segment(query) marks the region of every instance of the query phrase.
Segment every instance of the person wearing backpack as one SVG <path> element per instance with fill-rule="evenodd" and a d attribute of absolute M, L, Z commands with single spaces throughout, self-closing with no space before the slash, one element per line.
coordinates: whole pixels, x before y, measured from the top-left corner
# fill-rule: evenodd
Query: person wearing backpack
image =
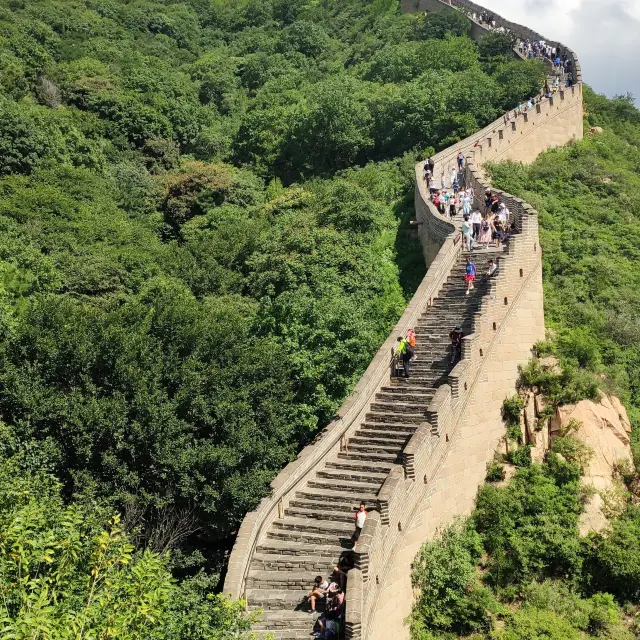
<path fill-rule="evenodd" d="M 414 350 L 410 345 L 408 339 L 400 337 L 398 339 L 398 345 L 395 353 L 402 363 L 404 375 L 403 377 L 408 378 L 410 377 L 409 364 L 414 354 Z"/>
<path fill-rule="evenodd" d="M 465 295 L 469 295 L 470 291 L 475 288 L 473 284 L 476 278 L 476 266 L 470 258 L 466 258 L 465 276 L 465 280 L 467 284 L 467 289 Z"/>

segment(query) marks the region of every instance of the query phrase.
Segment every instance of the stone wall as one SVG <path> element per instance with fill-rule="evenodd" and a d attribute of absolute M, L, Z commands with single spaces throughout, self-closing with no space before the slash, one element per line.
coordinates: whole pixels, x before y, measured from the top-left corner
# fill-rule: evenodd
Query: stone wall
<path fill-rule="evenodd" d="M 472 510 L 477 489 L 484 481 L 486 467 L 505 433 L 500 411 L 503 400 L 514 392 L 519 366 L 527 361 L 535 342 L 544 338 L 543 294 L 537 213 L 527 202 L 493 188 L 498 193 L 514 215 L 520 234 L 512 244 L 496 281 L 492 298 L 483 308 L 461 362 L 452 373 L 449 386 L 442 387 L 434 401 L 430 424 L 433 433 L 416 434 L 407 449 L 404 478 L 400 475 L 389 481 L 394 483 L 392 503 L 389 507 L 388 525 L 376 519 L 369 525 L 371 556 L 361 591 L 362 638 L 381 640 L 390 637 L 401 639 L 409 637 L 406 619 L 414 602 L 410 577 L 411 565 L 422 544 L 458 516 L 466 515 Z M 462 151 L 467 158 L 466 179 L 476 192 L 476 207 L 483 208 L 482 196 L 489 185 L 482 169 L 484 163 L 508 159 L 529 163 L 545 150 L 583 137 L 582 78 L 578 58 L 574 58 L 577 84 L 548 100 L 544 100 L 529 113 L 509 122 L 501 118 L 470 137 L 434 156 L 436 181 L 455 167 L 458 153 Z M 421 239 L 426 260 L 438 255 L 436 247 L 444 233 L 445 217 L 441 216 L 429 201 L 420 163 L 416 168 L 416 212 L 421 225 Z M 446 5 L 438 0 L 406 0 L 402 6 L 407 10 L 439 10 Z M 521 38 L 544 39 L 539 34 L 496 16 L 497 24 L 510 29 Z M 457 0 L 456 4 L 479 13 L 483 9 L 477 5 Z M 476 35 L 487 28 L 476 24 Z"/>
<path fill-rule="evenodd" d="M 450 373 L 448 383 L 440 387 L 427 410 L 424 420 L 405 448 L 401 464 L 394 465 L 378 495 L 381 511 L 370 513 L 358 545 L 355 568 L 348 574 L 346 636 L 351 639 L 383 640 L 409 637 L 405 621 L 414 600 L 410 579 L 411 564 L 421 545 L 455 517 L 471 511 L 477 489 L 484 479 L 486 466 L 504 433 L 500 409 L 505 397 L 513 393 L 519 365 L 527 361 L 533 344 L 544 337 L 543 295 L 537 212 L 521 200 L 503 192 L 502 196 L 514 215 L 520 232 L 510 243 L 498 275 L 491 283 L 492 291 L 475 317 L 472 334 L 465 341 L 462 360 Z M 245 517 L 230 559 L 224 591 L 234 597 L 244 596 L 247 572 L 256 545 L 275 519 L 280 518 L 297 488 L 301 487 L 329 456 L 335 455 L 362 421 L 376 393 L 388 381 L 391 355 L 396 336 L 413 326 L 439 292 L 460 255 L 462 245 L 457 227 L 438 213 L 427 197 L 420 164 L 416 168 L 416 214 L 428 272 L 406 311 L 331 424 L 272 482 L 272 494 L 261 502 L 258 509 Z M 466 179 L 481 197 L 488 186 L 482 168 L 485 162 L 507 158 L 529 163 L 543 150 L 582 137 L 582 84 L 576 59 L 577 85 L 549 100 L 513 124 L 500 119 L 467 139 L 434 156 L 436 171 L 449 172 L 460 150 L 467 156 Z M 439 0 L 407 0 L 405 10 L 438 10 L 447 5 Z M 529 30 L 496 18 L 522 37 L 542 38 Z M 473 9 L 478 6 L 457 0 L 456 4 Z M 475 24 L 477 35 L 486 27 Z"/>

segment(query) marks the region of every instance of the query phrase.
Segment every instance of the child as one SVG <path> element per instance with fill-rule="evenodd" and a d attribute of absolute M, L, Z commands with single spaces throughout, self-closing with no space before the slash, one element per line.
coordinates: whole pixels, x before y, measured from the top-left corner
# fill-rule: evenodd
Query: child
<path fill-rule="evenodd" d="M 473 282 L 475 281 L 476 277 L 476 267 L 470 258 L 466 258 L 465 280 L 467 283 L 467 289 L 465 295 L 469 295 L 470 291 L 474 288 Z"/>

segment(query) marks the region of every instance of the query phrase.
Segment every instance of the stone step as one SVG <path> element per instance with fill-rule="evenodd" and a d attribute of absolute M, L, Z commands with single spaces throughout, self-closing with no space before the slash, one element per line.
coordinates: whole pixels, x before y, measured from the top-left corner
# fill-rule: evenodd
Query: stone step
<path fill-rule="evenodd" d="M 279 571 L 283 572 L 294 571 L 308 571 L 323 575 L 328 575 L 336 564 L 328 558 L 318 558 L 314 556 L 285 556 L 278 554 L 264 554 L 255 552 L 252 558 L 251 569 L 263 571 Z"/>
<path fill-rule="evenodd" d="M 340 470 L 349 470 L 363 472 L 378 472 L 388 474 L 394 463 L 385 463 L 355 460 L 348 461 L 341 459 L 336 460 L 327 462 L 325 466 L 328 468 Z"/>
<path fill-rule="evenodd" d="M 353 516 L 354 511 L 347 512 L 336 510 L 332 508 L 328 508 L 326 504 L 320 503 L 301 503 L 305 506 L 300 506 L 292 501 L 289 507 L 285 508 L 285 517 L 306 518 L 312 518 L 318 520 L 338 522 L 343 523 L 349 521 L 349 518 Z"/>
<path fill-rule="evenodd" d="M 269 630 L 275 632 L 280 631 L 285 631 L 306 630 L 309 635 L 315 621 L 306 611 L 273 610 L 263 612 L 260 621 L 253 625 L 253 631 Z M 291 636 L 296 638 L 299 636 Z"/>
<path fill-rule="evenodd" d="M 439 382 L 442 378 L 444 372 L 436 371 L 429 373 L 422 373 L 419 375 L 415 375 L 408 379 L 401 376 L 395 376 L 390 378 L 390 385 L 399 385 L 433 391 L 435 393 Z"/>
<path fill-rule="evenodd" d="M 373 411 L 366 414 L 365 418 L 367 422 L 403 424 L 420 424 L 424 419 L 424 411 L 413 413 L 402 413 L 380 412 Z"/>
<path fill-rule="evenodd" d="M 428 394 L 421 394 L 404 392 L 406 393 L 392 393 L 378 394 L 377 399 L 386 404 L 392 404 L 397 401 L 400 402 L 410 403 L 414 406 L 417 406 L 424 410 L 430 405 L 433 399 L 434 393 Z M 403 387 L 399 387 L 399 391 L 403 391 Z"/>
<path fill-rule="evenodd" d="M 380 453 L 352 451 L 338 453 L 338 458 L 344 460 L 358 460 L 372 462 L 386 462 L 397 463 L 399 459 L 398 454 L 381 452 Z"/>
<path fill-rule="evenodd" d="M 376 486 L 381 486 L 385 481 L 387 474 L 383 472 L 377 472 L 346 470 L 326 469 L 316 472 L 316 478 L 324 479 L 338 483 L 345 481 L 350 482 L 352 481 L 369 484 Z"/>
<path fill-rule="evenodd" d="M 317 501 L 322 502 L 332 507 L 339 505 L 348 505 L 355 509 L 362 502 L 369 503 L 373 503 L 377 502 L 377 491 L 370 485 L 365 485 L 365 490 L 360 493 L 345 492 L 341 490 L 330 490 L 307 488 L 300 491 L 296 491 L 295 499 Z"/>
<path fill-rule="evenodd" d="M 424 413 L 428 403 L 413 404 L 403 401 L 403 399 L 393 398 L 388 402 L 380 402 L 376 396 L 376 401 L 370 405 L 371 410 L 377 412 L 385 413 L 389 412 L 397 414 L 419 414 Z"/>
<path fill-rule="evenodd" d="M 278 541 L 290 544 L 299 544 L 309 545 L 318 544 L 316 545 L 339 544 L 345 549 L 352 549 L 351 535 L 345 534 L 341 536 L 337 536 L 332 533 L 325 534 L 273 528 L 267 532 L 267 536 L 268 541 Z"/>
<path fill-rule="evenodd" d="M 373 444 L 367 440 L 364 444 L 358 441 L 354 442 L 350 440 L 348 445 L 350 451 L 356 451 L 376 453 L 383 452 L 395 454 L 398 457 L 404 447 L 395 444 L 389 443 L 381 445 L 379 444 Z"/>
<path fill-rule="evenodd" d="M 317 544 L 294 544 L 272 540 L 265 540 L 258 545 L 256 549 L 256 553 L 274 556 L 278 555 L 292 559 L 299 555 L 303 557 L 313 557 L 319 560 L 325 560 L 334 562 L 346 550 L 339 545 Z"/>
<path fill-rule="evenodd" d="M 386 438 L 360 437 L 355 436 L 349 439 L 349 449 L 355 445 L 359 445 L 373 447 L 392 448 L 401 451 L 406 443 L 409 439 L 409 436 L 401 440 Z"/>
<path fill-rule="evenodd" d="M 391 386 L 385 386 L 381 388 L 381 393 L 388 395 L 392 394 L 399 397 L 414 397 L 418 398 L 431 399 L 435 392 L 429 390 L 419 389 L 411 390 L 403 387 Z"/>
<path fill-rule="evenodd" d="M 338 485 L 333 481 L 320 478 L 308 481 L 307 486 L 310 488 L 334 492 L 339 491 L 347 495 L 355 495 L 360 499 L 361 494 L 368 494 L 375 493 L 376 495 L 379 490 L 379 486 L 368 483 L 360 483 L 353 481 L 343 481 Z"/>
<path fill-rule="evenodd" d="M 250 569 L 247 575 L 246 582 L 248 588 L 269 588 L 279 590 L 304 590 L 311 591 L 314 583 L 314 580 L 318 573 L 314 571 L 265 571 L 254 569 Z"/>
<path fill-rule="evenodd" d="M 315 636 L 312 635 L 312 626 L 316 623 L 307 612 L 303 612 L 308 621 L 309 627 L 306 629 L 293 629 L 272 631 L 262 630 L 263 631 L 258 630 L 256 640 L 312 640 Z"/>
<path fill-rule="evenodd" d="M 413 433 L 394 432 L 392 431 L 380 432 L 372 430 L 366 430 L 360 429 L 355 432 L 354 437 L 357 441 L 361 441 L 366 442 L 366 441 L 387 443 L 396 443 L 401 446 L 405 444 L 411 437 Z"/>
<path fill-rule="evenodd" d="M 293 517 L 286 517 L 283 519 L 275 520 L 272 525 L 273 529 L 283 531 L 295 531 L 306 532 L 312 534 L 317 534 L 339 536 L 353 533 L 354 524 L 348 521 L 343 523 L 330 521 L 317 521 L 317 519 Z"/>
<path fill-rule="evenodd" d="M 385 437 L 386 433 L 390 433 L 413 434 L 418 427 L 416 424 L 405 424 L 383 423 L 372 423 L 366 422 L 361 424 L 361 429 L 373 431 L 377 432 L 377 437 L 381 438 Z"/>
<path fill-rule="evenodd" d="M 353 500 L 338 504 L 333 504 L 329 505 L 319 497 L 317 500 L 306 500 L 294 498 L 290 501 L 286 511 L 286 515 L 296 515 L 292 512 L 304 513 L 306 517 L 315 516 L 316 512 L 327 513 L 327 519 L 332 519 L 344 522 L 345 517 L 352 517 L 358 507 Z"/>
<path fill-rule="evenodd" d="M 309 611 L 309 605 L 305 602 L 305 598 L 311 589 L 288 590 L 277 590 L 266 588 L 252 588 L 247 590 L 247 603 L 250 610 L 262 609 L 267 610 L 292 610 Z M 323 610 L 324 603 L 319 601 L 316 609 Z M 311 617 L 307 612 L 310 622 L 310 628 L 312 622 Z"/>

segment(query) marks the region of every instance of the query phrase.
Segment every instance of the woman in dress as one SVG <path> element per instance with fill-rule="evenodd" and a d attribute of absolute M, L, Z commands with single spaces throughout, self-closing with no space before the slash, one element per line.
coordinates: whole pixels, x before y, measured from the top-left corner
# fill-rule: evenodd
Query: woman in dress
<path fill-rule="evenodd" d="M 492 239 L 493 227 L 492 223 L 488 215 L 484 214 L 480 228 L 480 233 L 478 239 L 478 244 L 483 245 L 485 249 L 487 248 Z"/>

